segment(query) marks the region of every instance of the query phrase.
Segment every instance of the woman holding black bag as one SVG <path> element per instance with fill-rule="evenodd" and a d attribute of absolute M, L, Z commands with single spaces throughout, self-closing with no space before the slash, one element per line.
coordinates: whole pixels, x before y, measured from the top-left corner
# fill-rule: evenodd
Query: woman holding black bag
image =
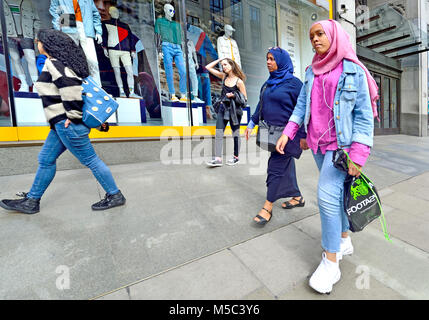
<path fill-rule="evenodd" d="M 262 123 L 262 119 L 269 126 L 273 126 L 284 127 L 292 113 L 302 86 L 302 82 L 293 75 L 293 65 L 290 57 L 287 51 L 278 47 L 274 48 L 270 48 L 267 54 L 267 68 L 271 75 L 261 88 L 260 101 L 245 132 L 246 139 L 249 139 L 250 134 L 255 125 Z M 305 139 L 306 135 L 303 128 L 288 147 L 284 155 L 274 151 L 272 152 L 268 162 L 267 177 L 266 183 L 267 187 L 267 197 L 264 205 L 259 213 L 254 219 L 257 224 L 262 226 L 271 220 L 272 214 L 273 203 L 280 198 L 294 197 L 290 200 L 282 204 L 283 209 L 290 209 L 296 207 L 303 207 L 305 203 L 298 186 L 296 176 L 296 171 L 294 158 L 299 158 L 303 149 L 307 149 Z"/>
<path fill-rule="evenodd" d="M 333 163 L 333 156 L 338 148 L 348 152 L 353 165 L 348 165 L 348 174 L 352 176 L 358 176 L 368 157 L 373 143 L 374 116 L 377 116 L 378 87 L 368 70 L 359 60 L 349 40 L 349 36 L 336 20 L 324 20 L 313 24 L 309 32 L 310 40 L 315 52 L 311 66 L 306 70 L 305 83 L 302 89 L 296 106 L 277 145 L 277 151 L 282 154 L 287 148 L 288 140 L 293 138 L 297 131 L 306 128 L 308 145 L 312 151 L 317 166 L 320 172 L 318 187 L 318 202 L 321 221 L 322 237 L 322 260 L 310 279 L 308 284 L 319 293 L 331 293 L 334 284 L 340 280 L 339 260 L 345 255 L 353 253 L 354 249 L 348 234 L 349 224 L 343 205 L 344 182 L 347 172 L 337 169 Z"/>

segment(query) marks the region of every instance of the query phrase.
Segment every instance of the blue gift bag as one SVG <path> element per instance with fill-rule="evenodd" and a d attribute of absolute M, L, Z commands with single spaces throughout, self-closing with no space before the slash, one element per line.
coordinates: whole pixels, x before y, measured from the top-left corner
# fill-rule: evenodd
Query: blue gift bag
<path fill-rule="evenodd" d="M 107 121 L 107 120 L 117 109 L 119 105 L 117 101 L 105 91 L 101 88 L 97 84 L 92 77 L 88 77 L 83 80 L 82 85 L 82 96 L 84 104 L 83 109 L 82 120 L 86 126 L 91 128 L 95 128 L 100 126 Z"/>

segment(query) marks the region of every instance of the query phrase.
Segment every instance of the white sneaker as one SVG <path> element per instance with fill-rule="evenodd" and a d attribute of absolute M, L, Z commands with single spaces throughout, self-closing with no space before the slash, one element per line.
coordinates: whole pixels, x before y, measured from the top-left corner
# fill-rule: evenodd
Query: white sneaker
<path fill-rule="evenodd" d="M 206 162 L 206 165 L 210 167 L 219 167 L 223 165 L 222 161 L 217 159 L 213 159 L 213 160 Z"/>
<path fill-rule="evenodd" d="M 197 103 L 205 103 L 205 102 L 197 97 L 195 97 L 192 101 L 192 102 Z"/>
<path fill-rule="evenodd" d="M 339 255 L 338 259 L 341 260 L 345 255 L 349 255 L 353 254 L 354 250 L 351 240 L 351 237 L 349 236 L 346 238 L 341 238 L 340 249 Z"/>
<path fill-rule="evenodd" d="M 341 277 L 341 272 L 339 268 L 338 257 L 336 263 L 331 261 L 327 259 L 325 251 L 322 255 L 322 260 L 316 270 L 311 277 L 309 281 L 309 285 L 315 290 L 320 293 L 329 293 L 332 291 L 333 285 L 339 281 Z"/>
<path fill-rule="evenodd" d="M 227 165 L 232 166 L 233 166 L 239 163 L 239 159 L 235 157 L 233 157 L 233 158 L 227 161 Z"/>

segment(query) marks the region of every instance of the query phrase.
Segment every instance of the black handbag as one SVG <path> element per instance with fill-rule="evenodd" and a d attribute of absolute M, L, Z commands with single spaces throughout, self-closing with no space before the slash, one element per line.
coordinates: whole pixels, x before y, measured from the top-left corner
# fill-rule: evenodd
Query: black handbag
<path fill-rule="evenodd" d="M 351 232 L 357 232 L 362 231 L 367 225 L 377 218 L 380 218 L 381 225 L 386 239 L 390 241 L 387 231 L 386 224 L 381 204 L 380 198 L 374 185 L 370 179 L 359 170 L 361 174 L 359 177 L 355 177 L 348 174 L 347 175 L 344 182 L 344 188 L 343 201 L 344 211 L 348 219 Z M 338 169 L 345 172 L 348 172 L 348 160 L 351 165 L 354 165 L 347 152 L 341 149 L 337 149 L 333 154 L 333 165 Z"/>
<path fill-rule="evenodd" d="M 261 91 L 260 100 L 259 121 L 256 140 L 256 144 L 262 149 L 271 152 L 275 152 L 276 148 L 277 142 L 281 136 L 284 130 L 285 126 L 279 127 L 281 126 L 277 126 L 269 125 L 265 120 L 261 119 L 263 104 L 263 95 L 266 88 L 266 84 Z"/>

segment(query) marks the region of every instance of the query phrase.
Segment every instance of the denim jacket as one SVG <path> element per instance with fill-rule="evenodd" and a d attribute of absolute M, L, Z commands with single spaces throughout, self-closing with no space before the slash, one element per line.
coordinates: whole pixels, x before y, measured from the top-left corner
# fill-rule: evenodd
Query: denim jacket
<path fill-rule="evenodd" d="M 95 5 L 93 0 L 78 0 L 79 5 L 81 9 L 82 17 L 83 22 L 86 36 L 89 37 L 94 38 L 96 34 L 102 35 L 102 29 L 101 18 L 99 13 Z M 76 33 L 77 31 L 76 27 L 64 26 L 60 26 L 61 15 L 66 14 L 73 14 L 75 13 L 73 4 L 73 0 L 51 0 L 49 11 L 53 18 L 52 22 L 53 26 L 56 30 L 60 30 L 66 33 Z"/>
<path fill-rule="evenodd" d="M 359 66 L 351 61 L 343 59 L 343 71 L 339 79 L 335 96 L 333 111 L 338 147 L 343 148 L 349 148 L 353 142 L 357 142 L 372 147 L 373 143 L 374 118 L 370 98 L 366 75 L 363 69 Z M 311 95 L 314 78 L 315 77 L 311 65 L 306 71 L 304 84 L 299 95 L 294 111 L 289 120 L 294 122 L 301 126 L 304 122 L 305 131 L 307 132 L 310 116 Z"/>

